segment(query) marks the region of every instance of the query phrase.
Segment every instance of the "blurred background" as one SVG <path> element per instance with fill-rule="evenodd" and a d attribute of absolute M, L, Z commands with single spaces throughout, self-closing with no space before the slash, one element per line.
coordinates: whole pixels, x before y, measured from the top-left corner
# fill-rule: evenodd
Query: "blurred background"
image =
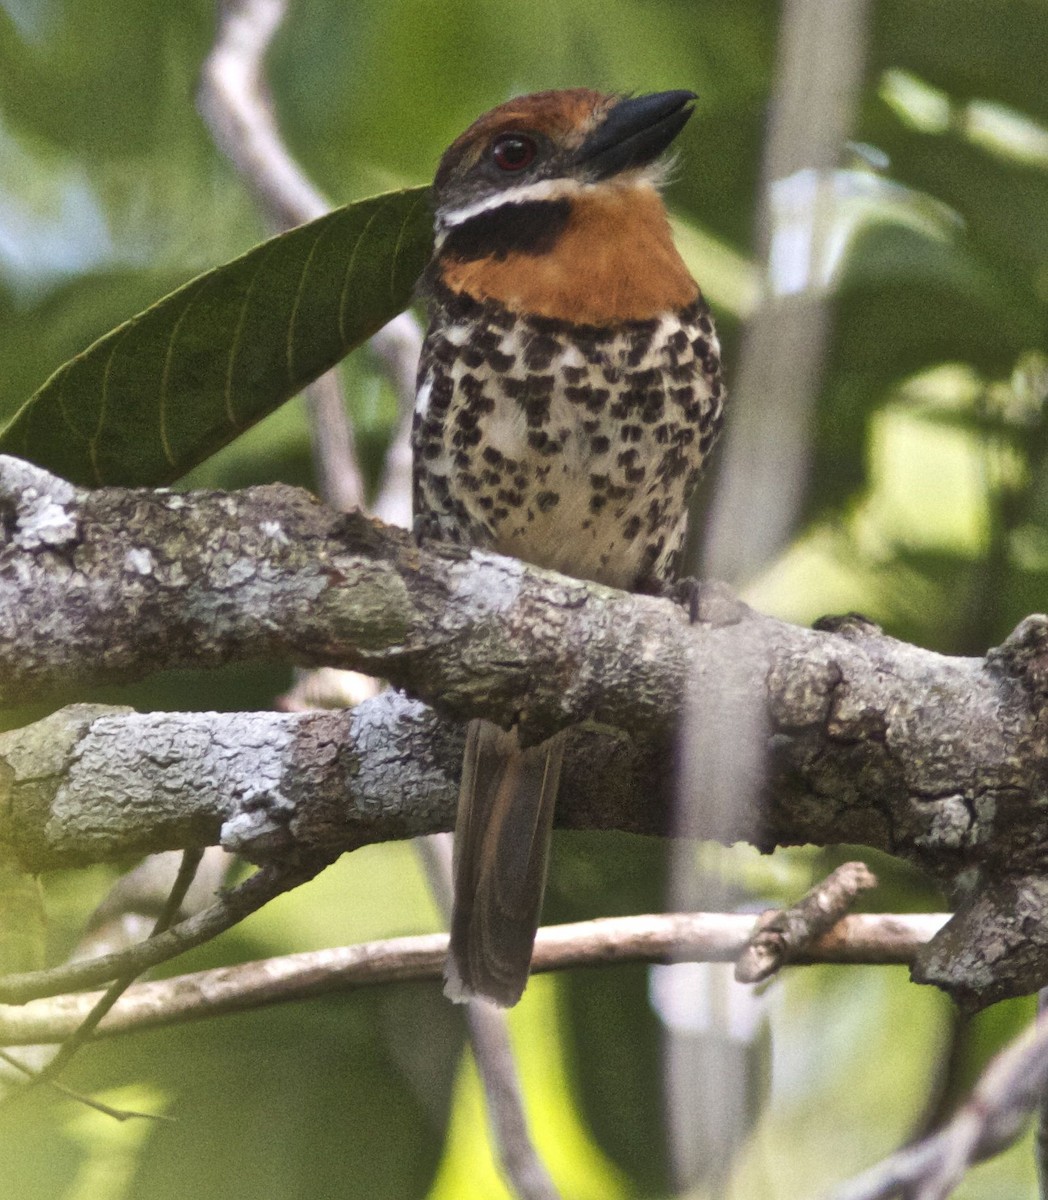
<path fill-rule="evenodd" d="M 1048 564 L 1048 90 L 1045 86 L 1046 0 L 494 0 L 314 0 L 293 5 L 271 53 L 268 82 L 290 149 L 334 204 L 429 180 L 442 150 L 477 114 L 516 93 L 570 85 L 643 92 L 688 86 L 700 95 L 667 194 L 683 252 L 715 310 L 733 401 L 717 466 L 702 487 L 694 560 L 764 611 L 797 622 L 857 609 L 897 636 L 948 653 L 981 654 L 1045 601 Z M 950 1110 L 990 1052 L 1030 1018 L 1033 1003 L 1014 1002 L 961 1024 L 943 999 L 894 969 L 797 968 L 756 997 L 718 969 L 621 967 L 535 980 L 510 1020 L 537 1146 L 566 1198 L 699 1196 L 801 1200 L 867 1165 Z M 91 1047 L 74 1065 L 67 1082 L 114 1105 L 167 1113 L 175 1123 L 117 1122 L 42 1089 L 0 1112 L 0 1195 L 15 1200 L 165 1200 L 176 1197 L 503 1198 L 460 1018 L 431 985 L 413 985 L 292 1006 Z M 191 276 L 242 252 L 266 235 L 252 198 L 213 144 L 195 108 L 195 88 L 217 21 L 213 0 L 0 0 L 0 422 L 72 353 Z M 177 970 L 440 927 L 412 848 L 393 845 L 362 849 L 203 950 L 178 960 Z M 662 908 L 670 868 L 666 846 L 624 835 L 557 835 L 546 918 L 549 922 Z M 788 903 L 845 857 L 866 856 L 883 882 L 866 907 L 940 910 L 944 899 L 905 866 L 855 849 L 777 852 L 678 848 L 731 907 Z M 267 709 L 291 681 L 284 664 L 173 674 L 85 697 L 157 709 Z M 277 479 L 311 486 L 309 430 L 295 400 L 194 472 L 185 485 L 231 487 Z M 397 396 L 365 349 L 340 368 L 357 443 L 374 486 L 398 415 Z M 117 874 L 100 868 L 45 880 L 52 962 L 69 952 L 84 918 Z M 972 1173 L 956 1194 L 966 1200 L 1034 1194 L 1030 1142 Z"/>

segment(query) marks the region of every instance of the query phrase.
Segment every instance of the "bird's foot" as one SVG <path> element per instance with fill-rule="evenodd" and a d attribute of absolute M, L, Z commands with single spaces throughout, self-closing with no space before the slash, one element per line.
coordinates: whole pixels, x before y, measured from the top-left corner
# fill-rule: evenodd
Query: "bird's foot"
<path fill-rule="evenodd" d="M 703 581 L 691 576 L 672 580 L 648 580 L 635 590 L 642 593 L 671 600 L 687 611 L 690 625 L 700 623 L 718 626 L 736 624 L 750 610 L 725 584 L 718 581 Z"/>

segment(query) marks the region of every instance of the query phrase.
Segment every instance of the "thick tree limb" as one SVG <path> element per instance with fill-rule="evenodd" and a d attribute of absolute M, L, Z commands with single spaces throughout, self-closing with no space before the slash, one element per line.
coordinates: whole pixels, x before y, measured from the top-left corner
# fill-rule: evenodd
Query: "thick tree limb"
<path fill-rule="evenodd" d="M 892 640 L 861 620 L 808 631 L 754 613 L 714 584 L 701 589 L 697 624 L 672 602 L 621 593 L 526 567 L 515 560 L 415 546 L 409 536 L 356 515 L 333 513 L 292 488 L 270 487 L 229 494 L 77 489 L 17 460 L 0 459 L 0 702 L 11 705 L 93 682 L 144 675 L 161 667 L 274 657 L 355 668 L 387 677 L 439 711 L 388 695 L 349 714 L 108 715 L 72 710 L 0 741 L 0 836 L 32 867 L 223 840 L 262 861 L 296 848 L 401 836 L 447 828 L 459 749 L 456 721 L 483 713 L 536 738 L 582 722 L 558 818 L 561 824 L 662 833 L 671 829 L 668 740 L 691 695 L 717 698 L 765 748 L 768 769 L 750 801 L 716 824 L 717 837 L 774 844 L 859 842 L 922 865 L 959 899 L 959 914 L 918 959 L 914 973 L 974 1005 L 1037 988 L 1048 978 L 1048 834 L 1042 814 L 1048 769 L 1048 619 L 1033 616 L 985 659 L 950 659 Z M 684 834 L 710 835 L 699 803 Z M 731 722 L 715 750 L 731 756 Z M 703 788 L 702 760 L 687 778 Z"/>
<path fill-rule="evenodd" d="M 686 616 L 674 605 L 573 581 L 495 555 L 442 553 L 416 547 L 410 536 L 354 513 L 340 514 L 319 505 L 303 491 L 275 485 L 231 494 L 109 489 L 86 493 L 16 460 L 0 458 L 0 510 L 6 515 L 0 552 L 0 704 L 19 704 L 85 684 L 137 677 L 167 667 L 286 657 L 302 665 L 340 665 L 389 678 L 422 696 L 439 697 L 442 709 L 460 718 L 483 711 L 508 724 L 521 719 L 536 738 L 586 716 L 627 726 L 669 729 L 687 670 Z M 730 620 L 742 607 L 729 602 Z"/>
<path fill-rule="evenodd" d="M 319 852 L 328 857 L 366 843 L 437 832 L 452 827 L 463 744 L 461 728 L 419 703 L 388 691 L 354 709 L 303 713 L 139 713 L 104 706 L 74 705 L 26 728 L 0 735 L 0 833 L 28 868 L 37 871 L 220 841 L 228 849 L 262 862 Z M 651 834 L 665 828 L 667 813 L 657 802 L 642 808 L 638 802 L 651 762 L 628 742 L 582 729 L 575 737 L 576 759 L 568 775 L 561 824 L 587 828 L 624 828 Z"/>

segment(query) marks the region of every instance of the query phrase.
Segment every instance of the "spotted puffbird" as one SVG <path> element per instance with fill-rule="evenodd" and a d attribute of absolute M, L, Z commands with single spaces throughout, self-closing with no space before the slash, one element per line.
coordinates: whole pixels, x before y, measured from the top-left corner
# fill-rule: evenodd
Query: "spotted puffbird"
<path fill-rule="evenodd" d="M 421 286 L 430 314 L 419 370 L 413 432 L 415 536 L 503 553 L 575 577 L 630 590 L 658 590 L 676 576 L 689 499 L 719 431 L 723 401 L 718 343 L 706 303 L 674 245 L 659 187 L 665 168 L 660 158 L 690 117 L 694 95 L 683 90 L 626 98 L 578 88 L 522 96 L 478 118 L 444 153 L 434 181 L 435 250 Z M 455 834 L 455 898 L 445 991 L 457 1001 L 479 994 L 507 1007 L 517 1002 L 526 984 L 542 900 L 565 734 L 523 749 L 515 732 L 477 718 L 468 729 Z"/>

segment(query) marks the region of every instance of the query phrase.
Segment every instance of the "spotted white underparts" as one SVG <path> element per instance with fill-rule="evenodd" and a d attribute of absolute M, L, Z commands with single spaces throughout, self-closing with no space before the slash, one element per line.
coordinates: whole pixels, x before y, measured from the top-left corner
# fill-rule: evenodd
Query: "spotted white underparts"
<path fill-rule="evenodd" d="M 658 318 L 603 328 L 517 314 L 492 301 L 480 302 L 442 287 L 432 299 L 431 320 L 420 365 L 413 433 L 415 533 L 419 536 L 489 549 L 573 576 L 632 590 L 649 589 L 674 577 L 685 532 L 687 503 L 720 430 L 723 402 L 718 342 L 704 300 Z"/>

